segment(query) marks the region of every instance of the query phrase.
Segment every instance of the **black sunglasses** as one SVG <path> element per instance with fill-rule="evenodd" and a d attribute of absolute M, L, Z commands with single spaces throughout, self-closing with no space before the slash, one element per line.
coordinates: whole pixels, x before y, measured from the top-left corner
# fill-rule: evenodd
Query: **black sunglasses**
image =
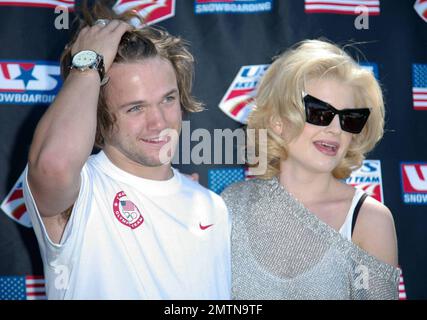
<path fill-rule="evenodd" d="M 339 120 L 341 128 L 344 131 L 356 134 L 361 132 L 366 123 L 370 113 L 370 108 L 359 108 L 338 110 L 331 105 L 308 94 L 303 93 L 303 101 L 305 106 L 306 122 L 318 126 L 328 126 L 337 114 L 339 115 Z"/>

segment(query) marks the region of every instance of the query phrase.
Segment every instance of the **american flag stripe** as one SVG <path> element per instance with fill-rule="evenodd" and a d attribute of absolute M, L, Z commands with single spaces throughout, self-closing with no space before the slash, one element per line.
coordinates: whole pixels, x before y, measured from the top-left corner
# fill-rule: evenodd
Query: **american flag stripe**
<path fill-rule="evenodd" d="M 305 13 L 333 13 L 342 14 L 357 15 L 361 13 L 361 12 L 357 10 L 358 7 L 363 6 L 367 8 L 369 15 L 380 15 L 380 0 L 361 0 L 357 1 L 347 0 L 329 0 L 325 1 L 313 0 L 305 0 Z"/>
<path fill-rule="evenodd" d="M 243 101 L 237 100 L 241 102 L 239 102 L 235 105 L 233 107 L 230 111 L 231 115 L 237 116 L 241 110 L 245 108 L 248 104 L 252 102 L 253 100 L 254 92 L 255 94 L 254 88 L 251 88 L 247 89 L 238 89 L 231 91 L 228 95 L 227 100 L 231 100 L 237 97 L 240 97 L 245 99 Z"/>
<path fill-rule="evenodd" d="M 23 185 L 24 174 L 22 173 L 13 187 L 1 204 L 0 207 L 4 212 L 8 216 L 17 222 L 26 227 L 32 227 L 32 224 L 24 202 L 23 193 L 22 187 Z"/>
<path fill-rule="evenodd" d="M 23 198 L 22 182 L 17 185 L 17 189 L 13 191 L 13 192 L 8 199 L 7 202 L 10 202 L 14 200 Z"/>
<path fill-rule="evenodd" d="M 248 180 L 256 178 L 257 176 L 252 174 L 251 169 L 250 167 L 245 167 L 244 171 L 245 175 L 245 180 Z"/>
<path fill-rule="evenodd" d="M 413 85 L 412 89 L 413 103 L 413 108 L 416 110 L 427 110 L 427 64 L 413 64 Z"/>
<path fill-rule="evenodd" d="M 231 112 L 234 116 L 237 116 L 241 110 L 245 108 L 248 104 L 252 103 L 255 100 L 252 98 L 248 98 L 248 99 L 241 102 L 237 104 Z"/>
<path fill-rule="evenodd" d="M 74 8 L 75 0 L 0 0 L 0 6 L 15 6 L 36 7 L 40 7 L 55 8 L 58 6 L 67 7 L 71 12 Z"/>
<path fill-rule="evenodd" d="M 26 276 L 25 282 L 26 286 L 26 290 L 27 300 L 42 300 L 46 299 L 45 281 L 43 276 Z"/>
<path fill-rule="evenodd" d="M 421 18 L 426 22 L 427 22 L 427 0 L 417 0 L 415 4 L 414 3 L 414 8 Z"/>
<path fill-rule="evenodd" d="M 132 201 L 128 201 L 130 200 L 126 201 L 121 201 L 122 209 L 125 211 L 133 211 L 135 210 L 135 206 Z"/>
<path fill-rule="evenodd" d="M 405 288 L 403 275 L 402 272 L 399 278 L 398 295 L 398 299 L 401 300 L 405 300 L 407 299 L 406 292 Z M 400 267 L 399 270 L 402 271 Z"/>
<path fill-rule="evenodd" d="M 427 109 L 427 88 L 413 88 L 413 101 L 414 109 L 418 110 L 422 110 Z"/>
<path fill-rule="evenodd" d="M 136 12 L 143 17 L 146 24 L 155 23 L 175 15 L 175 0 L 119 0 L 114 4 L 113 9 L 117 14 L 121 14 L 127 11 L 132 10 L 138 11 Z M 139 28 L 140 26 L 140 21 L 137 19 L 132 19 L 130 23 Z"/>
<path fill-rule="evenodd" d="M 19 221 L 24 215 L 25 214 L 27 213 L 27 209 L 25 203 L 22 203 L 13 210 L 11 214 L 12 214 L 13 218 L 14 217 Z"/>
<path fill-rule="evenodd" d="M 141 7 L 149 5 L 154 5 L 152 4 L 156 1 L 150 0 L 144 0 L 140 1 L 136 0 L 118 0 L 114 5 L 114 10 L 119 14 L 135 8 L 140 6 Z"/>

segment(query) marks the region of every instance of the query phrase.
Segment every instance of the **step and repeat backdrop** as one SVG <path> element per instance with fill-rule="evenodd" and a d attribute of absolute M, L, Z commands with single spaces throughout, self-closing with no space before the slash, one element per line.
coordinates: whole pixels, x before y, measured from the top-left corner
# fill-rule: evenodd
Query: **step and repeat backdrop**
<path fill-rule="evenodd" d="M 370 69 L 382 84 L 386 105 L 386 128 L 384 138 L 359 169 L 346 182 L 365 190 L 390 208 L 394 216 L 398 238 L 400 267 L 403 271 L 399 288 L 400 299 L 427 299 L 427 0 L 360 0 L 162 0 L 113 0 L 105 2 L 118 12 L 133 8 L 147 17 L 147 23 L 162 26 L 171 33 L 186 38 L 196 59 L 194 95 L 206 104 L 205 111 L 187 117 L 181 137 L 190 141 L 188 153 L 197 150 L 195 157 L 181 155 L 174 165 L 184 173 L 199 173 L 201 184 L 218 193 L 232 182 L 252 178 L 245 167 L 234 157 L 215 157 L 215 148 L 222 150 L 221 137 L 210 144 L 215 147 L 200 154 L 205 145 L 204 136 L 215 138 L 218 132 L 234 131 L 243 127 L 253 107 L 252 100 L 257 84 L 269 66 L 273 57 L 301 40 L 323 38 L 348 47 L 348 51 L 365 67 Z M 22 198 L 22 172 L 25 167 L 32 136 L 37 123 L 62 86 L 59 64 L 60 53 L 73 34 L 74 19 L 80 12 L 81 0 L 0 0 L 0 137 L 0 299 L 45 299 L 43 270 L 36 240 Z"/>

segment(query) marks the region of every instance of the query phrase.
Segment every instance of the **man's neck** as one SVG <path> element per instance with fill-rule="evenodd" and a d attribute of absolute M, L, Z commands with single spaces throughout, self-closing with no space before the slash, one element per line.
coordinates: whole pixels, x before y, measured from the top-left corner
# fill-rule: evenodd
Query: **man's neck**
<path fill-rule="evenodd" d="M 145 179 L 163 181 L 168 180 L 173 177 L 173 172 L 170 163 L 158 166 L 146 166 L 136 162 L 130 159 L 124 155 L 118 152 L 113 151 L 107 148 L 102 149 L 106 155 L 111 162 L 117 167 L 131 174 Z"/>

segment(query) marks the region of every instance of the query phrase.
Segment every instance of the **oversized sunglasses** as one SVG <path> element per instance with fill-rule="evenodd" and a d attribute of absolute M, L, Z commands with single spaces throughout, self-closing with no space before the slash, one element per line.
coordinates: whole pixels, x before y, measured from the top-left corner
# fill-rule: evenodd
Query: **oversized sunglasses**
<path fill-rule="evenodd" d="M 333 120 L 336 114 L 338 115 L 341 128 L 344 131 L 356 134 L 360 133 L 365 125 L 370 113 L 370 108 L 359 108 L 338 110 L 331 105 L 306 93 L 303 92 L 303 100 L 305 108 L 306 122 L 318 126 L 328 126 Z"/>

